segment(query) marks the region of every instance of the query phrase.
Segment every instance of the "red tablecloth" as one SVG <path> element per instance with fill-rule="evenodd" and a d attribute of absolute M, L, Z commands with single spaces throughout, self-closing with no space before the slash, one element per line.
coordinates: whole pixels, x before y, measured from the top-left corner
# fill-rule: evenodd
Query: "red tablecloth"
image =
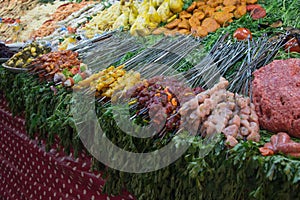
<path fill-rule="evenodd" d="M 94 173 L 90 171 L 91 163 L 91 158 L 83 153 L 76 159 L 71 156 L 67 156 L 62 152 L 58 152 L 54 149 L 47 153 L 44 146 L 37 143 L 37 140 L 30 140 L 25 133 L 24 119 L 12 116 L 8 109 L 5 100 L 0 96 L 0 199 L 11 199 L 15 200 L 20 199 L 97 199 L 113 200 L 126 199 L 133 199 L 133 196 L 125 192 L 119 197 L 103 195 L 101 191 L 105 182 L 101 177 L 99 173 Z"/>

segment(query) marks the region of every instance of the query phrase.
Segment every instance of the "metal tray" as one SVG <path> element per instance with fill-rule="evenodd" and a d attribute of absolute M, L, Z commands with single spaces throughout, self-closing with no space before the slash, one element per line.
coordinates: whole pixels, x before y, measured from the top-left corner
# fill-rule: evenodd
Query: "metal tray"
<path fill-rule="evenodd" d="M 20 73 L 28 71 L 28 69 L 26 68 L 16 68 L 10 67 L 5 64 L 2 64 L 2 67 L 12 72 L 16 73 Z"/>

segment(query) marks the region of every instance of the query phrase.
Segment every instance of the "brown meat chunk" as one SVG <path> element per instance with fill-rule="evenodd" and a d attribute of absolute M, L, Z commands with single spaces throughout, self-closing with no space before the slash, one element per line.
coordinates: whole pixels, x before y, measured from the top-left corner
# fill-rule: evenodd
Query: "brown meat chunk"
<path fill-rule="evenodd" d="M 203 28 L 204 26 L 208 32 L 215 32 L 219 27 L 220 29 L 220 26 L 215 19 L 211 18 L 207 18 L 203 20 L 202 24 Z"/>
<path fill-rule="evenodd" d="M 215 11 L 215 9 L 211 7 L 208 7 L 204 10 L 203 10 L 205 14 L 205 15 L 209 17 L 213 15 Z"/>
<path fill-rule="evenodd" d="M 223 11 L 223 8 L 225 7 L 221 6 L 217 6 L 216 8 L 215 6 L 215 11 L 218 12 L 219 11 Z"/>
<path fill-rule="evenodd" d="M 179 13 L 179 18 L 183 19 L 184 18 L 188 19 L 193 15 L 185 11 L 183 11 Z"/>
<path fill-rule="evenodd" d="M 201 6 L 205 5 L 205 2 L 198 1 L 197 3 L 196 1 L 196 7 L 199 8 Z"/>
<path fill-rule="evenodd" d="M 191 17 L 194 17 L 198 19 L 199 20 L 200 20 L 204 19 L 205 15 L 203 12 L 197 12 L 193 13 L 193 16 Z"/>
<path fill-rule="evenodd" d="M 247 12 L 246 6 L 244 5 L 240 5 L 242 6 L 238 6 L 236 10 L 234 12 L 234 16 L 235 18 L 239 18 L 246 14 Z"/>
<path fill-rule="evenodd" d="M 165 27 L 169 29 L 172 29 L 178 26 L 178 24 L 183 20 L 179 19 L 176 19 L 166 25 Z"/>
<path fill-rule="evenodd" d="M 185 35 L 186 35 L 190 34 L 190 30 L 186 29 L 179 29 L 178 33 Z"/>
<path fill-rule="evenodd" d="M 204 12 L 206 10 L 209 8 L 212 8 L 208 5 L 201 5 L 203 6 L 199 6 L 197 9 Z"/>
<path fill-rule="evenodd" d="M 226 12 L 233 12 L 236 8 L 236 6 L 232 6 L 234 5 L 230 6 L 226 6 L 221 8 L 220 10 Z M 217 9 L 216 11 L 218 11 Z"/>
<path fill-rule="evenodd" d="M 201 26 L 197 27 L 197 29 L 196 36 L 199 37 L 204 37 L 208 35 L 208 32 L 205 27 Z"/>
<path fill-rule="evenodd" d="M 173 36 L 177 34 L 179 29 L 177 28 L 171 30 L 167 29 L 164 33 L 164 35 L 169 36 Z"/>
<path fill-rule="evenodd" d="M 160 27 L 156 29 L 152 32 L 153 35 L 157 35 L 162 34 L 169 29 L 166 28 L 164 27 Z"/>
<path fill-rule="evenodd" d="M 192 28 L 193 26 L 195 30 L 199 25 L 200 27 L 200 20 L 193 16 L 194 17 L 192 17 L 189 19 L 189 23 Z"/>
<path fill-rule="evenodd" d="M 252 4 L 257 3 L 257 0 L 246 0 L 247 5 L 248 4 Z"/>
<path fill-rule="evenodd" d="M 214 8 L 218 6 L 219 4 L 219 2 L 214 0 L 210 0 L 206 2 L 206 4 Z"/>
<path fill-rule="evenodd" d="M 202 12 L 204 13 L 202 9 L 198 8 L 194 10 L 193 13 Z"/>
<path fill-rule="evenodd" d="M 185 10 L 188 12 L 192 12 L 195 8 L 196 10 L 197 3 L 195 1 Z"/>
<path fill-rule="evenodd" d="M 189 30 L 190 29 L 190 25 L 188 20 L 187 19 L 183 19 L 178 25 L 178 28 L 181 29 L 188 29 Z"/>
<path fill-rule="evenodd" d="M 238 4 L 239 2 L 239 0 L 224 0 L 223 3 L 224 6 L 233 6 Z"/>
<path fill-rule="evenodd" d="M 220 11 L 222 12 L 215 12 L 213 15 L 214 19 L 221 25 L 226 25 L 226 22 L 227 24 L 229 20 L 233 18 L 233 14 L 228 12 L 224 12 Z"/>
<path fill-rule="evenodd" d="M 255 108 L 261 127 L 273 132 L 287 132 L 292 136 L 300 138 L 300 128 L 299 124 L 300 114 L 300 107 L 299 109 L 300 101 L 300 59 L 289 59 L 285 60 L 276 60 L 254 72 L 253 89 L 253 101 Z"/>

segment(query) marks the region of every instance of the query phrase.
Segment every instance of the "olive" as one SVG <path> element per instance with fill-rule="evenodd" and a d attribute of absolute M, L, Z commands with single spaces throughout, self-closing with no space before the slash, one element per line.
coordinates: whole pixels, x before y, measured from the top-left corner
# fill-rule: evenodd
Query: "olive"
<path fill-rule="evenodd" d="M 36 52 L 36 48 L 35 47 L 31 47 L 30 51 L 31 51 L 32 54 Z"/>
<path fill-rule="evenodd" d="M 35 59 L 31 58 L 28 58 L 26 63 L 29 63 L 33 61 Z"/>
<path fill-rule="evenodd" d="M 14 55 L 16 56 L 21 56 L 22 54 L 23 53 L 19 52 Z"/>
<path fill-rule="evenodd" d="M 21 59 L 16 62 L 16 67 L 22 67 L 24 64 L 23 60 Z"/>
<path fill-rule="evenodd" d="M 11 60 L 11 61 L 8 62 L 8 65 L 11 66 L 15 63 Z"/>
<path fill-rule="evenodd" d="M 23 54 L 29 56 L 31 55 L 31 52 L 29 51 L 24 51 Z"/>

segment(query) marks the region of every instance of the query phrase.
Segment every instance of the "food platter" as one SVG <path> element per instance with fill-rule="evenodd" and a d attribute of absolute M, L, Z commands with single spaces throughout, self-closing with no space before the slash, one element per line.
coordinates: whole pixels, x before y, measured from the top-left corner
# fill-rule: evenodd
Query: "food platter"
<path fill-rule="evenodd" d="M 10 67 L 5 64 L 2 64 L 2 67 L 10 71 L 15 73 L 19 73 L 28 71 L 28 69 L 24 68 L 18 68 Z"/>

